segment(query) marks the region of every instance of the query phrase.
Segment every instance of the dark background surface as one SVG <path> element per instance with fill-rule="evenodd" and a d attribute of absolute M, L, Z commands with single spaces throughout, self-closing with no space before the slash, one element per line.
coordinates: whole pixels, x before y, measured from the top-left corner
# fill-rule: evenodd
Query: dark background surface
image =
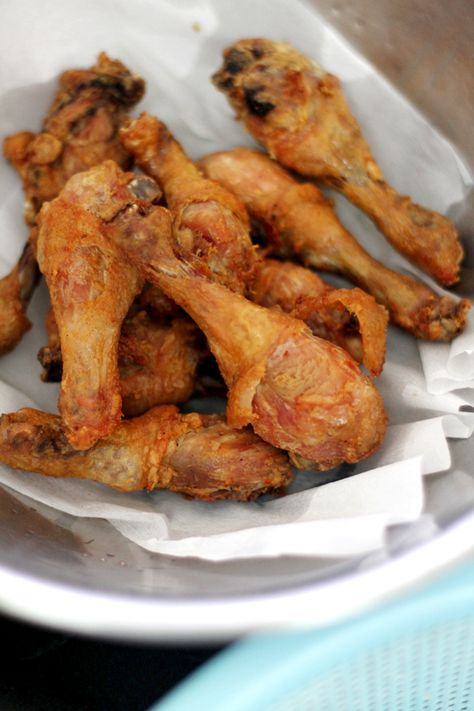
<path fill-rule="evenodd" d="M 0 679 L 0 711 L 60 711 L 64 709 L 75 711 L 144 711 L 194 670 L 222 649 L 222 646 L 177 646 L 124 644 L 65 634 L 27 624 L 0 616 L 0 633 L 2 656 Z"/>

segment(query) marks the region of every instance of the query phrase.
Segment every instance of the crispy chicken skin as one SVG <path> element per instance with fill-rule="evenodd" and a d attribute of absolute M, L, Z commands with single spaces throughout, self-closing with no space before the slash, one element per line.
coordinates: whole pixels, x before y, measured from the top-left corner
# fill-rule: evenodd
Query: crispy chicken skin
<path fill-rule="evenodd" d="M 160 184 L 164 192 L 168 206 L 173 217 L 173 231 L 176 255 L 185 259 L 197 271 L 241 294 L 244 290 L 246 281 L 255 261 L 255 256 L 249 234 L 249 222 L 245 208 L 229 191 L 213 181 L 204 178 L 163 123 L 144 112 L 140 117 L 119 131 L 125 149 L 133 156 L 137 165 Z"/>
<path fill-rule="evenodd" d="M 123 322 L 118 347 L 118 360 L 123 413 L 125 417 L 139 416 L 156 405 L 183 403 L 190 398 L 196 388 L 197 368 L 207 352 L 204 338 L 198 328 L 187 316 L 180 315 L 155 321 L 144 311 L 138 311 L 128 315 Z M 52 310 L 48 313 L 47 322 L 48 344 L 39 351 L 38 358 L 43 366 L 42 379 L 49 382 L 60 381 L 62 376 L 62 360 L 59 334 Z"/>
<path fill-rule="evenodd" d="M 145 283 L 144 287 L 135 300 L 131 310 L 143 310 L 147 312 L 153 320 L 159 320 L 172 317 L 176 315 L 180 312 L 180 307 L 176 304 L 159 289 L 148 283 Z"/>
<path fill-rule="evenodd" d="M 222 285 L 194 272 L 192 266 L 177 258 L 173 251 L 172 220 L 166 208 L 154 207 L 128 235 L 123 231 L 114 233 L 115 240 L 142 272 L 143 277 L 160 288 L 186 311 L 204 332 L 229 390 L 227 417 L 230 426 L 241 427 L 249 424 L 265 441 L 287 450 L 295 464 L 304 466 L 311 462 L 321 469 L 327 469 L 344 462 L 355 462 L 369 455 L 380 445 L 387 427 L 382 399 L 370 379 L 362 375 L 356 363 L 348 353 L 334 344 L 314 336 L 303 322 L 279 311 L 260 307 Z"/>
<path fill-rule="evenodd" d="M 26 307 L 39 278 L 39 272 L 31 241 L 28 241 L 18 262 L 11 273 L 0 280 L 0 354 L 12 350 L 24 334 L 32 326 L 26 315 Z"/>
<path fill-rule="evenodd" d="M 385 355 L 388 314 L 384 307 L 377 304 L 373 298 L 358 288 L 346 289 L 336 289 L 323 282 L 314 272 L 296 264 L 269 259 L 264 259 L 257 265 L 251 285 L 251 299 L 262 306 L 280 308 L 287 313 L 304 321 L 310 328 L 314 335 L 327 339 L 346 349 L 358 362 L 362 362 L 373 375 L 379 375 L 382 371 Z"/>
<path fill-rule="evenodd" d="M 25 218 L 28 224 L 34 225 L 37 214 L 43 203 L 56 197 L 70 176 L 108 159 L 113 159 L 126 169 L 132 161 L 119 141 L 118 130 L 130 108 L 142 98 L 145 86 L 142 78 L 130 72 L 120 61 L 111 59 L 102 52 L 90 70 L 68 70 L 61 75 L 57 93 L 45 119 L 42 132 L 37 134 L 24 131 L 6 138 L 3 145 L 4 154 L 21 177 L 25 196 Z M 0 354 L 12 349 L 30 326 L 25 312 L 36 282 L 30 278 L 35 269 L 34 258 L 31 249 L 27 247 L 20 261 L 10 274 L 0 281 Z M 25 257 L 29 258 L 28 278 L 31 289 L 25 290 Z"/>
<path fill-rule="evenodd" d="M 190 398 L 195 388 L 198 365 L 206 353 L 205 340 L 196 325 L 184 315 L 178 316 L 169 321 L 155 322 L 142 311 L 133 317 L 124 321 L 119 344 L 119 366 L 123 413 L 127 417 L 140 415 L 156 405 L 182 403 Z"/>
<path fill-rule="evenodd" d="M 111 59 L 102 52 L 93 66 L 87 70 L 77 69 L 65 71 L 60 77 L 58 90 L 43 124 L 43 129 L 41 133 L 21 132 L 6 138 L 4 144 L 4 154 L 22 178 L 26 201 L 25 218 L 29 224 L 34 224 L 36 216 L 44 202 L 54 199 L 71 176 L 109 159 L 114 160 L 125 169 L 131 162 L 119 139 L 118 131 L 126 116 L 126 112 L 143 97 L 145 86 L 143 79 L 129 71 L 120 61 Z"/>
<path fill-rule="evenodd" d="M 274 161 L 258 151 L 243 148 L 211 154 L 199 162 L 204 172 L 230 189 L 243 201 L 251 215 L 263 225 L 266 236 L 275 251 L 286 256 L 295 254 L 306 264 L 322 270 L 338 272 L 372 294 L 377 301 L 388 309 L 391 321 L 420 338 L 443 341 L 449 341 L 464 329 L 470 302 L 465 299 L 459 301 L 449 296 L 440 296 L 417 280 L 389 269 L 369 255 L 339 221 L 330 203 L 314 185 L 299 183 Z"/>
<path fill-rule="evenodd" d="M 88 449 L 97 439 L 108 436 L 120 422 L 121 410 L 118 363 L 118 345 L 122 323 L 135 297 L 143 285 L 143 280 L 137 271 L 108 236 L 109 230 L 133 230 L 143 193 L 150 189 L 150 179 L 123 172 L 113 161 L 107 161 L 93 170 L 74 175 L 66 184 L 58 198 L 44 205 L 38 218 L 39 230 L 37 253 L 39 266 L 46 279 L 58 327 L 63 361 L 63 375 L 60 392 L 59 407 L 69 441 L 76 449 Z M 155 183 L 148 198 L 153 200 L 161 194 Z"/>
<path fill-rule="evenodd" d="M 76 452 L 65 437 L 60 417 L 29 408 L 0 416 L 0 461 L 14 468 L 37 472 L 45 476 L 90 479 L 122 491 L 166 489 L 204 500 L 234 499 L 244 501 L 253 499 L 262 494 L 282 490 L 290 482 L 292 475 L 287 456 L 264 442 L 248 430 L 237 431 L 228 426 L 221 416 L 192 413 L 182 416 L 174 406 L 155 407 L 144 415 L 121 423 L 112 435 L 100 441 L 87 452 Z"/>
<path fill-rule="evenodd" d="M 368 214 L 392 245 L 444 285 L 458 281 L 463 250 L 454 226 L 444 216 L 413 203 L 409 197 L 401 196 L 386 182 L 342 93 L 338 79 L 286 44 L 263 39 L 246 39 L 237 42 L 224 51 L 224 61 L 221 68 L 213 77 L 214 85 L 224 92 L 247 129 L 283 165 L 305 176 L 321 180 L 337 189 Z"/>

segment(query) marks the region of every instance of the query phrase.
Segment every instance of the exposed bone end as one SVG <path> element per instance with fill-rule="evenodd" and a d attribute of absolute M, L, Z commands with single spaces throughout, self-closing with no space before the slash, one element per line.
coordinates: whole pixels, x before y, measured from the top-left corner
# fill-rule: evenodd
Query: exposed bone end
<path fill-rule="evenodd" d="M 457 301 L 449 296 L 438 297 L 434 296 L 433 300 L 429 302 L 417 312 L 413 319 L 413 324 L 412 331 L 417 337 L 429 340 L 449 342 L 464 330 L 468 313 L 471 307 L 471 301 L 464 299 Z"/>

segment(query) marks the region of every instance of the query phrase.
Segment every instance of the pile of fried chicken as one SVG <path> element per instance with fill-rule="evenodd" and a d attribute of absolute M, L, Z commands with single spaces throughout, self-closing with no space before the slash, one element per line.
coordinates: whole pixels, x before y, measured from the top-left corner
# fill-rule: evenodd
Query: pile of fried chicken
<path fill-rule="evenodd" d="M 372 378 L 383 370 L 388 320 L 424 340 L 449 341 L 464 329 L 469 301 L 439 295 L 415 278 L 393 271 L 371 257 L 343 226 L 315 180 L 341 191 L 370 217 L 393 246 L 445 286 L 457 282 L 463 251 L 454 226 L 442 215 L 417 205 L 388 186 L 344 98 L 338 79 L 286 44 L 262 39 L 240 40 L 225 51 L 223 65 L 211 80 L 227 97 L 245 126 L 267 152 L 240 148 L 208 155 L 195 165 L 161 120 L 145 113 L 132 120 L 128 113 L 144 94 L 144 80 L 102 52 L 91 69 L 65 71 L 40 133 L 20 132 L 4 140 L 4 154 L 23 181 L 29 238 L 18 264 L 0 283 L 0 353 L 12 350 L 30 326 L 25 310 L 42 273 L 52 301 L 46 324 L 48 342 L 38 353 L 45 381 L 60 381 L 59 416 L 28 408 L 0 417 L 0 462 L 48 476 L 89 478 L 123 491 L 165 488 L 196 498 L 249 500 L 264 493 L 284 491 L 292 477 L 292 466 L 322 470 L 366 458 L 380 446 L 386 430 L 385 406 Z M 181 413 L 177 406 L 192 396 L 227 389 L 227 416 Z M 352 288 L 332 288 L 310 268 L 337 273 L 356 285 Z"/>

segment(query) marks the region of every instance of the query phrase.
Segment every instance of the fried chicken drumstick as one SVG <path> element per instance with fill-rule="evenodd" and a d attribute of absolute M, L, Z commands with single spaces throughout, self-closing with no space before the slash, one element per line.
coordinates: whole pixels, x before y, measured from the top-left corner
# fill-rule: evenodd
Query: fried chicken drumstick
<path fill-rule="evenodd" d="M 123 145 L 134 158 L 137 165 L 160 184 L 173 218 L 173 233 L 175 241 L 175 251 L 199 272 L 239 293 L 244 291 L 246 281 L 253 268 L 255 254 L 249 234 L 249 222 L 245 208 L 228 190 L 211 180 L 204 178 L 163 123 L 144 112 L 140 117 L 121 129 L 120 134 Z"/>
<path fill-rule="evenodd" d="M 149 204 L 147 209 L 142 203 L 141 212 L 130 229 L 115 229 L 108 234 L 141 270 L 143 277 L 161 289 L 190 315 L 205 334 L 229 390 L 227 418 L 230 425 L 240 428 L 248 424 L 266 441 L 288 451 L 296 464 L 314 463 L 321 469 L 330 468 L 344 461 L 353 462 L 367 456 L 379 446 L 385 433 L 386 421 L 381 397 L 369 378 L 363 376 L 353 358 L 338 346 L 314 336 L 303 322 L 280 312 L 258 306 L 241 296 L 195 272 L 190 264 L 178 258 L 174 251 L 176 241 L 172 234 L 172 218 L 167 209 Z M 98 169 L 93 169 L 86 174 L 90 185 Z M 121 219 L 127 221 L 126 210 Z M 131 205 L 129 210 L 136 214 Z"/>
<path fill-rule="evenodd" d="M 138 207 L 144 193 L 150 202 L 160 197 L 160 189 L 147 179 L 123 173 L 114 161 L 107 161 L 91 171 L 82 172 L 72 177 L 55 200 L 44 204 L 38 217 L 39 231 L 37 253 L 39 266 L 46 279 L 59 332 L 63 363 L 63 375 L 60 392 L 59 407 L 69 441 L 76 449 L 89 449 L 99 438 L 108 436 L 120 422 L 121 408 L 118 363 L 118 345 L 122 323 L 135 297 L 143 285 L 143 280 L 134 266 L 124 259 L 121 251 L 108 237 L 108 229 L 134 229 L 134 222 L 139 218 Z"/>
<path fill-rule="evenodd" d="M 189 399 L 195 390 L 198 366 L 208 352 L 202 334 L 193 322 L 184 315 L 177 315 L 169 319 L 154 320 L 143 310 L 127 316 L 123 322 L 118 347 L 118 361 L 122 402 L 122 411 L 125 417 L 138 416 L 157 405 L 182 403 Z M 59 333 L 52 309 L 48 315 L 47 322 L 48 344 L 39 351 L 38 358 L 43 367 L 42 379 L 51 382 L 60 382 L 62 377 L 62 359 Z"/>
<path fill-rule="evenodd" d="M 56 197 L 68 179 L 76 173 L 98 164 L 107 159 L 112 159 L 126 169 L 132 162 L 119 140 L 117 131 L 125 119 L 127 111 L 143 97 L 145 82 L 137 75 L 132 74 L 120 61 L 110 59 L 105 53 L 101 53 L 96 63 L 88 70 L 68 70 L 60 76 L 58 90 L 44 122 L 42 131 L 37 134 L 24 131 L 8 137 L 4 141 L 4 154 L 21 177 L 25 196 L 25 219 L 29 225 L 34 225 L 42 203 Z M 34 281 L 30 278 L 35 268 L 33 251 L 27 247 L 18 264 L 9 275 L 0 281 L 0 354 L 12 349 L 31 325 L 26 316 L 26 308 L 34 289 Z M 26 255 L 29 260 L 28 273 L 25 277 L 25 265 Z M 25 288 L 26 277 L 30 288 Z"/>
<path fill-rule="evenodd" d="M 181 415 L 173 405 L 154 408 L 140 417 L 121 423 L 114 433 L 86 452 L 76 452 L 68 442 L 58 416 L 27 408 L 0 417 L 0 461 L 14 468 L 37 472 L 46 476 L 76 478 L 93 480 L 122 491 L 166 489 L 204 500 L 234 499 L 244 501 L 252 499 L 261 494 L 281 490 L 290 482 L 292 475 L 287 456 L 264 442 L 250 431 L 237 431 L 228 426 L 221 416 L 194 414 Z"/>
<path fill-rule="evenodd" d="M 439 296 L 428 287 L 415 279 L 389 269 L 369 255 L 339 221 L 329 202 L 313 184 L 300 184 L 274 161 L 258 151 L 241 148 L 209 155 L 199 162 L 204 172 L 234 192 L 246 206 L 250 214 L 263 225 L 267 237 L 274 250 L 285 255 L 296 254 L 307 264 L 318 269 L 340 273 L 373 295 L 376 300 L 387 308 L 392 322 L 421 338 L 448 342 L 463 330 L 470 304 L 466 299 L 459 301 L 449 296 Z"/>
<path fill-rule="evenodd" d="M 108 159 L 113 160 L 126 169 L 131 163 L 131 159 L 120 143 L 118 132 L 130 109 L 144 96 L 145 84 L 142 78 L 130 72 L 120 61 L 110 59 L 103 51 L 89 70 L 75 69 L 66 71 L 60 76 L 58 90 L 43 124 L 43 129 L 41 133 L 21 132 L 6 138 L 4 144 L 4 154 L 22 178 L 26 202 L 25 207 L 25 220 L 33 226 L 42 204 L 55 198 L 69 178 Z"/>
<path fill-rule="evenodd" d="M 243 292 L 259 262 L 249 237 L 249 225 L 247 215 L 241 204 L 224 188 L 211 180 L 204 178 L 168 130 L 158 119 L 145 113 L 129 125 L 121 129 L 120 134 L 124 145 L 145 172 L 159 182 L 164 191 L 173 219 L 174 251 L 198 272 L 204 274 L 238 292 Z M 334 306 L 331 313 L 321 303 L 317 320 L 321 324 L 318 335 L 330 338 L 331 333 L 341 336 L 336 341 L 341 345 L 348 344 L 342 337 L 339 319 L 333 319 Z M 381 363 L 377 353 L 375 369 L 379 371 Z"/>
<path fill-rule="evenodd" d="M 443 284 L 452 284 L 458 280 L 463 251 L 454 226 L 442 215 L 415 204 L 407 197 L 401 196 L 386 182 L 342 93 L 338 79 L 286 44 L 263 39 L 244 39 L 225 49 L 223 67 L 212 77 L 216 87 L 224 92 L 248 130 L 283 165 L 305 176 L 321 180 L 342 192 L 350 200 L 365 211 L 394 247 Z"/>
<path fill-rule="evenodd" d="M 375 302 L 374 298 L 357 288 L 347 289 L 336 289 L 323 282 L 314 272 L 296 264 L 269 259 L 260 261 L 256 266 L 255 273 L 250 285 L 250 297 L 254 302 L 267 307 L 278 307 L 291 315 L 304 321 L 310 328 L 314 335 L 330 340 L 348 351 L 358 362 L 362 362 L 373 375 L 379 375 L 382 370 L 385 356 L 388 315 L 386 310 Z"/>
<path fill-rule="evenodd" d="M 0 354 L 5 353 L 13 349 L 22 337 L 30 328 L 31 324 L 26 315 L 26 309 L 39 278 L 39 273 L 32 243 L 28 241 L 18 262 L 11 273 L 0 280 Z"/>

